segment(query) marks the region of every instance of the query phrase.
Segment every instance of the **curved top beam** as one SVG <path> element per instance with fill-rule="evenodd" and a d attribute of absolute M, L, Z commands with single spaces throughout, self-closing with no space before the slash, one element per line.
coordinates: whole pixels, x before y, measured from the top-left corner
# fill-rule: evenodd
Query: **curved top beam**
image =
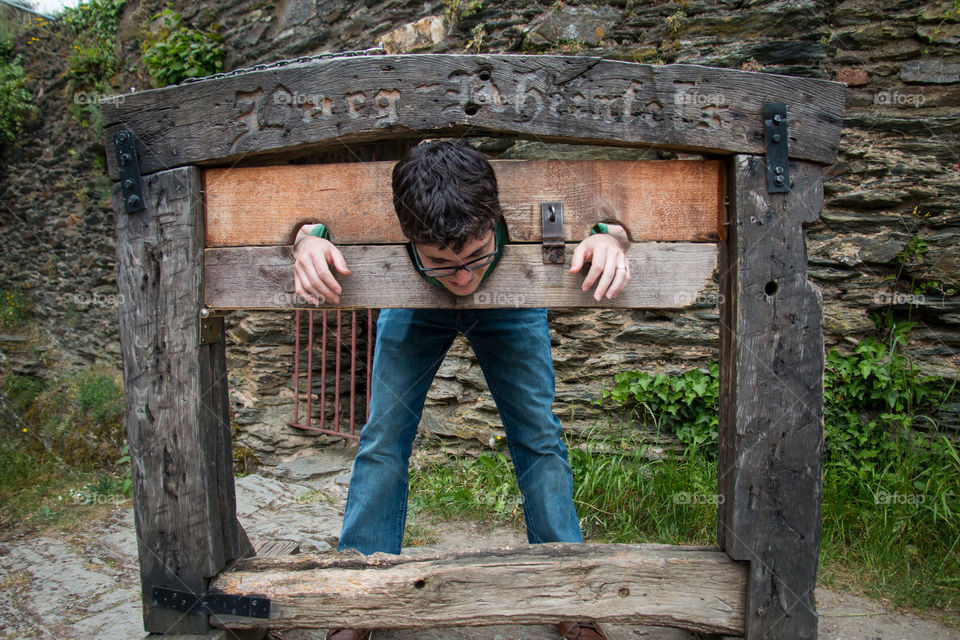
<path fill-rule="evenodd" d="M 409 137 L 424 133 L 443 136 L 502 134 L 558 142 L 665 148 L 717 154 L 764 153 L 763 102 L 787 103 L 790 157 L 827 163 L 837 157 L 844 102 L 844 85 L 828 81 L 692 65 L 650 65 L 579 56 L 413 54 L 388 56 L 379 55 L 333 58 L 119 96 L 102 102 L 102 117 L 109 150 L 116 130 L 134 130 L 142 174 L 185 165 L 229 165 L 259 157 L 265 162 L 342 144 Z M 110 176 L 118 177 L 115 154 L 108 153 Z"/>

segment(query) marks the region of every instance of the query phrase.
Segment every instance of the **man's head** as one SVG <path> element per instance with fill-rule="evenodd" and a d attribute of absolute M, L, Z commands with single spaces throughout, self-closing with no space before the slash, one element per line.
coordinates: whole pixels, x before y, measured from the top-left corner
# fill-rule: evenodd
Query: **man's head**
<path fill-rule="evenodd" d="M 494 250 L 494 227 L 502 214 L 494 170 L 483 154 L 466 144 L 439 141 L 423 143 L 409 150 L 394 167 L 392 181 L 394 206 L 403 232 L 417 250 L 424 267 L 457 267 Z M 438 278 L 445 287 L 457 295 L 467 295 L 477 288 L 486 267 L 472 271 L 458 270 L 452 275 Z"/>
<path fill-rule="evenodd" d="M 394 206 L 404 235 L 413 243 L 440 246 L 458 251 L 471 239 L 482 237 L 493 229 L 501 214 L 496 177 L 493 168 L 482 153 L 463 143 L 439 141 L 423 143 L 409 150 L 393 168 L 392 185 Z"/>

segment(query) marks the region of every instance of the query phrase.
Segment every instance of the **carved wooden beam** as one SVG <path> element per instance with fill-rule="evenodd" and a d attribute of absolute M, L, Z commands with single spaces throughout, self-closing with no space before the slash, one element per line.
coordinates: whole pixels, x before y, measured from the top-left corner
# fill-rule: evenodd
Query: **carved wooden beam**
<path fill-rule="evenodd" d="M 271 157 L 286 162 L 298 154 L 363 142 L 429 136 L 508 135 L 553 142 L 659 147 L 717 154 L 764 153 L 763 102 L 787 102 L 790 156 L 829 164 L 837 158 L 845 85 L 828 81 L 691 65 L 650 65 L 578 56 L 408 54 L 399 56 L 365 56 L 334 58 L 119 96 L 100 105 L 108 149 L 112 149 L 112 134 L 122 129 L 134 130 L 142 174 L 184 165 L 265 164 Z M 115 154 L 108 153 L 109 175 L 118 178 Z"/>

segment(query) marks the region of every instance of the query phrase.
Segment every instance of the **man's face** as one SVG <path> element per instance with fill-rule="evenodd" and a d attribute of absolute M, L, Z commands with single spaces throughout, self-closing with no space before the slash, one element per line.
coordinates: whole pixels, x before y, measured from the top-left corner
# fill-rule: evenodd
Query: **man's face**
<path fill-rule="evenodd" d="M 495 247 L 495 238 L 494 231 L 490 230 L 485 236 L 468 240 L 459 252 L 455 252 L 450 248 L 438 245 L 431 245 L 415 244 L 415 248 L 419 255 L 422 265 L 426 268 L 434 268 L 457 267 L 493 252 Z M 470 295 L 476 290 L 489 266 L 489 264 L 474 271 L 460 270 L 451 275 L 437 278 L 449 291 L 458 296 Z"/>

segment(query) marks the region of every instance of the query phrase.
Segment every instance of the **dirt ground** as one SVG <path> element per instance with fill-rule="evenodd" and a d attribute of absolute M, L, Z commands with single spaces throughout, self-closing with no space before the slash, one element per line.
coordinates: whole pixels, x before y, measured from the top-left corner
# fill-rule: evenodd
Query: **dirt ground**
<path fill-rule="evenodd" d="M 137 640 L 147 637 L 142 628 L 137 550 L 132 511 L 129 502 L 87 523 L 81 530 L 67 534 L 55 531 L 40 533 L 20 531 L 0 541 L 0 638 L 7 640 L 34 638 L 57 640 Z M 302 554 L 330 551 L 339 532 L 350 462 L 346 455 L 335 453 L 319 458 L 302 459 L 278 469 L 279 477 L 251 475 L 237 480 L 238 517 L 256 546 L 279 540 L 295 542 Z M 820 615 L 820 639 L 829 640 L 960 640 L 960 630 L 932 620 L 887 609 L 883 604 L 847 593 L 818 587 L 815 597 Z M 412 640 L 419 638 L 462 640 L 559 640 L 559 634 L 549 626 L 500 626 L 419 631 L 377 631 L 375 640 Z M 519 532 L 489 528 L 477 523 L 443 523 L 429 526 L 436 539 L 430 548 L 453 549 L 502 547 L 526 542 Z M 696 637 L 686 632 L 669 628 L 606 625 L 611 640 L 689 640 Z M 273 632 L 272 637 L 281 640 L 315 640 L 324 638 L 324 630 Z"/>

